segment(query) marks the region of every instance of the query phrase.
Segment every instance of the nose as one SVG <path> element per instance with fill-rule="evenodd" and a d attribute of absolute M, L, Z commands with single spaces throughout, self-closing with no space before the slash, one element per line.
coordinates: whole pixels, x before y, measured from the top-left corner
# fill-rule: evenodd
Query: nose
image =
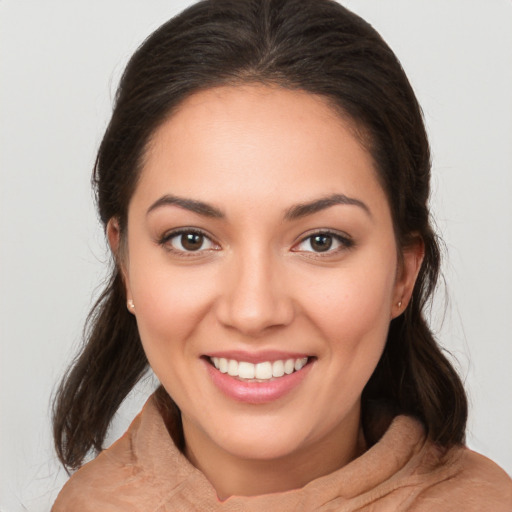
<path fill-rule="evenodd" d="M 277 260 L 279 257 L 263 250 L 247 251 L 238 257 L 233 256 L 227 264 L 223 275 L 222 292 L 218 298 L 216 310 L 217 318 L 223 325 L 237 330 L 244 335 L 255 337 L 259 336 L 271 329 L 288 325 L 292 322 L 295 313 L 293 299 L 287 291 L 286 280 L 283 269 Z"/>

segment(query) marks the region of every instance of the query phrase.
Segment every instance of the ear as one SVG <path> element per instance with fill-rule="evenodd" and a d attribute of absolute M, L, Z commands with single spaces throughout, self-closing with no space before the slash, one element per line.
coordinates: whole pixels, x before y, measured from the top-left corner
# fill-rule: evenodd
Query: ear
<path fill-rule="evenodd" d="M 118 219 L 113 217 L 107 222 L 106 233 L 109 244 L 117 265 L 120 271 L 124 283 L 127 302 L 127 307 L 130 312 L 134 314 L 134 307 L 129 282 L 129 276 L 126 267 L 126 254 L 122 247 L 121 232 Z"/>
<path fill-rule="evenodd" d="M 117 218 L 113 217 L 108 221 L 106 228 L 106 232 L 108 240 L 111 250 L 115 257 L 116 261 L 118 261 L 119 257 L 120 240 L 121 238 L 119 222 Z"/>
<path fill-rule="evenodd" d="M 402 251 L 402 258 L 398 268 L 394 291 L 393 303 L 391 310 L 391 318 L 397 318 L 406 308 L 411 298 L 417 277 L 423 261 L 425 252 L 423 239 L 418 234 Z"/>

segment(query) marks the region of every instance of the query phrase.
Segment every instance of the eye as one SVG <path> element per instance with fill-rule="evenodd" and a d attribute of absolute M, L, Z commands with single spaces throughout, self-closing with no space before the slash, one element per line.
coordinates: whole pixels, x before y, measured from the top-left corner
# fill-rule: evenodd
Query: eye
<path fill-rule="evenodd" d="M 294 251 L 301 252 L 326 253 L 332 253 L 345 248 L 351 248 L 355 243 L 349 238 L 336 233 L 328 232 L 317 232 L 302 239 L 293 249 Z"/>
<path fill-rule="evenodd" d="M 166 234 L 159 243 L 169 248 L 171 251 L 187 253 L 204 251 L 219 248 L 210 238 L 200 231 L 192 230 L 182 230 L 180 231 L 176 231 Z"/>

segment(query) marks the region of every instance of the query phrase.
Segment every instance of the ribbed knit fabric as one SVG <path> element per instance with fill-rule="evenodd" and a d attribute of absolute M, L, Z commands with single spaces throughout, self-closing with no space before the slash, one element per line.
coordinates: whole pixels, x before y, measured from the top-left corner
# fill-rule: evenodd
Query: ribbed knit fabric
<path fill-rule="evenodd" d="M 438 512 L 512 512 L 512 481 L 506 473 L 490 460 L 463 447 L 457 447 L 445 452 L 425 439 L 423 427 L 417 420 L 407 416 L 397 416 L 379 441 L 359 457 L 339 470 L 311 482 L 301 489 L 286 492 L 250 497 L 232 496 L 223 502 L 219 501 L 214 489 L 204 475 L 189 462 L 175 446 L 152 396 L 123 437 L 75 473 L 65 485 L 53 507 L 52 512 L 169 512 L 173 511 L 222 512 L 308 512 L 312 511 L 369 512 L 433 511 Z"/>

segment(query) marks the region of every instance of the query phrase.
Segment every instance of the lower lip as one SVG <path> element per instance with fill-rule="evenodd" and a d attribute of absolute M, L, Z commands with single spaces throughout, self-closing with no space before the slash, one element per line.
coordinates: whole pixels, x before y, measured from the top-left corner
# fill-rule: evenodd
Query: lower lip
<path fill-rule="evenodd" d="M 290 392 L 298 386 L 308 374 L 314 362 L 309 362 L 300 370 L 284 376 L 267 381 L 259 382 L 249 382 L 240 380 L 227 374 L 222 373 L 206 360 L 205 362 L 208 372 L 214 384 L 226 395 L 230 398 L 237 401 L 254 404 L 259 404 L 271 402 L 277 400 Z"/>

